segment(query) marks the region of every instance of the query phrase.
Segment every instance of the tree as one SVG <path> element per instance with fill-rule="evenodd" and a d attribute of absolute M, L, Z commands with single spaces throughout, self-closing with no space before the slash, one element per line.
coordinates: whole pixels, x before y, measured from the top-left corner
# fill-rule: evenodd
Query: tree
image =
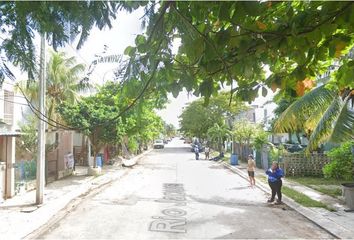
<path fill-rule="evenodd" d="M 208 137 L 211 141 L 216 142 L 216 145 L 219 152 L 223 152 L 224 141 L 227 137 L 231 135 L 231 133 L 230 131 L 225 124 L 218 125 L 220 124 L 215 123 L 212 127 L 208 129 L 207 133 Z"/>
<path fill-rule="evenodd" d="M 202 100 L 198 100 L 191 103 L 185 108 L 180 116 L 179 115 L 180 121 L 180 126 L 181 126 L 180 130 L 185 136 L 192 137 L 196 137 L 200 139 L 207 139 L 207 132 L 209 128 L 213 126 L 214 123 L 218 123 L 221 124 L 222 120 L 219 116 L 212 115 L 208 109 L 209 108 L 204 107 Z"/>
<path fill-rule="evenodd" d="M 11 70 L 7 67 L 7 60 L 20 67 L 24 71 L 28 73 L 28 79 L 33 80 L 38 70 L 36 62 L 36 53 L 34 39 L 37 33 L 46 33 L 48 42 L 53 46 L 54 50 L 68 43 L 76 37 L 78 37 L 77 49 L 79 49 L 88 37 L 91 29 L 95 26 L 102 30 L 105 27 L 112 27 L 111 21 L 116 18 L 117 10 L 124 6 L 129 12 L 138 6 L 132 3 L 97 1 L 68 1 L 64 2 L 56 1 L 25 2 L 9 1 L 0 3 L 0 16 L 1 14 L 0 26 L 2 33 L 0 44 L 1 53 L 0 64 L 0 86 L 6 76 L 13 77 Z"/>
<path fill-rule="evenodd" d="M 222 126 L 228 118 L 231 118 L 247 108 L 244 103 L 237 100 L 233 100 L 230 105 L 230 100 L 226 92 L 220 92 L 218 95 L 209 99 L 209 104 L 205 105 L 204 99 L 200 99 L 192 102 L 185 108 L 180 117 L 180 123 L 181 129 L 179 130 L 187 136 L 193 137 L 197 137 L 202 139 L 206 139 L 208 130 L 209 129 L 214 126 L 215 122 L 218 126 Z"/>
<path fill-rule="evenodd" d="M 163 101 L 158 95 L 144 96 L 137 105 L 122 114 L 121 110 L 128 102 L 133 101 L 134 92 L 132 86 L 124 87 L 119 83 L 111 82 L 107 82 L 104 86 L 100 87 L 98 92 L 94 95 L 88 97 L 84 97 L 74 105 L 67 102 L 58 107 L 58 111 L 66 122 L 68 124 L 89 137 L 92 145 L 95 159 L 97 154 L 104 145 L 111 144 L 121 144 L 124 151 L 130 151 L 134 153 L 137 151 L 141 144 L 154 139 L 163 131 L 162 119 L 153 112 L 154 108 L 160 107 Z M 94 161 L 94 167 L 97 165 Z"/>
<path fill-rule="evenodd" d="M 246 159 L 249 152 L 250 147 L 253 145 L 258 148 L 263 144 L 267 142 L 267 135 L 261 126 L 257 124 L 250 122 L 246 120 L 240 120 L 236 122 L 235 122 L 232 134 L 239 146 L 238 153 L 240 157 L 240 159 L 244 158 Z M 246 153 L 244 153 L 243 148 L 246 147 L 247 151 Z"/>
<path fill-rule="evenodd" d="M 59 128 L 58 123 L 64 124 L 63 123 L 56 111 L 57 107 L 65 101 L 71 104 L 76 104 L 79 98 L 80 91 L 89 89 L 91 86 L 82 82 L 85 66 L 82 64 L 76 64 L 76 61 L 74 57 L 66 57 L 65 53 L 52 51 L 47 65 L 46 84 L 46 116 L 51 124 Z M 19 84 L 20 89 L 34 105 L 38 105 L 38 99 L 39 87 L 38 82 L 33 81 L 29 83 L 24 81 Z"/>
<path fill-rule="evenodd" d="M 172 124 L 164 123 L 164 131 L 166 136 L 169 137 L 174 137 L 176 134 L 176 129 L 174 125 Z"/>
<path fill-rule="evenodd" d="M 327 83 L 309 92 L 290 105 L 280 116 L 275 125 L 275 130 L 281 132 L 294 131 L 298 129 L 304 129 L 310 136 L 309 141 L 308 150 L 314 150 L 318 148 L 319 144 L 323 143 L 327 140 L 338 143 L 354 139 L 354 117 L 353 92 L 345 89 L 339 96 L 337 90 L 329 87 Z"/>
<path fill-rule="evenodd" d="M 107 100 L 98 95 L 84 98 L 74 105 L 67 103 L 62 104 L 58 109 L 59 112 L 66 122 L 79 130 L 84 134 L 88 136 L 93 147 L 94 162 L 93 167 L 96 168 L 96 162 L 95 160 L 97 155 L 103 146 L 109 143 L 117 143 L 125 133 L 125 127 L 122 123 L 121 119 L 113 119 L 115 114 L 118 112 L 118 108 L 113 105 L 109 105 L 104 101 Z"/>
<path fill-rule="evenodd" d="M 205 100 L 220 90 L 220 85 L 225 84 L 231 86 L 231 92 L 242 99 L 252 101 L 262 88 L 262 95 L 267 95 L 265 85 L 273 90 L 292 91 L 296 94 L 301 94 L 306 84 L 325 71 L 330 64 L 336 62 L 343 66 L 342 71 L 345 78 L 341 79 L 337 75 L 334 81 L 341 84 L 339 90 L 348 88 L 353 89 L 352 82 L 349 77 L 353 71 L 354 65 L 341 58 L 353 45 L 353 30 L 354 18 L 352 14 L 354 7 L 353 2 L 304 1 L 294 2 L 269 2 L 265 1 L 233 2 L 211 2 L 206 3 L 189 1 L 171 2 L 162 2 L 158 7 L 146 8 L 147 32 L 143 35 L 138 35 L 134 46 L 127 47 L 126 53 L 135 62 L 131 62 L 137 70 L 141 66 L 158 69 L 148 76 L 156 75 L 152 84 L 162 85 L 161 91 L 169 91 L 177 95 L 180 90 L 184 88 L 198 96 L 205 96 Z M 175 39 L 181 43 L 177 53 L 170 51 Z M 159 59 L 160 64 L 148 63 L 147 58 Z M 271 75 L 266 78 L 265 73 L 265 66 L 269 66 Z M 162 51 L 158 50 L 149 46 L 158 46 Z"/>
<path fill-rule="evenodd" d="M 38 148 L 37 142 L 38 140 L 37 132 L 38 126 L 38 119 L 33 116 L 31 116 L 27 119 L 27 123 L 21 123 L 19 124 L 21 132 L 21 136 L 18 141 L 17 140 L 16 146 L 21 153 L 25 152 L 29 153 L 32 158 L 36 156 Z"/>

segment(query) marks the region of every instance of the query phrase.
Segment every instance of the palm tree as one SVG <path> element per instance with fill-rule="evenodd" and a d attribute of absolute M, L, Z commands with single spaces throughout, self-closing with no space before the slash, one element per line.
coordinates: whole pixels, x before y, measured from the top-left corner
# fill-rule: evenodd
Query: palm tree
<path fill-rule="evenodd" d="M 218 151 L 221 152 L 223 151 L 223 141 L 226 137 L 230 136 L 230 132 L 226 126 L 224 124 L 220 125 L 216 123 L 210 128 L 209 127 L 207 134 L 209 138 L 213 141 L 216 141 L 218 147 Z"/>
<path fill-rule="evenodd" d="M 304 129 L 310 138 L 309 139 L 308 150 L 314 150 L 321 144 L 327 141 L 338 143 L 354 139 L 354 90 L 350 89 L 345 89 L 339 92 L 330 88 L 325 84 L 314 89 L 303 96 L 290 105 L 279 117 L 275 124 L 275 132 L 293 132 L 299 129 Z"/>
<path fill-rule="evenodd" d="M 79 98 L 79 92 L 91 87 L 82 83 L 81 75 L 86 67 L 82 64 L 76 64 L 76 61 L 74 57 L 67 58 L 63 52 L 51 52 L 50 58 L 47 64 L 46 93 L 46 116 L 50 119 L 56 122 L 62 122 L 59 114 L 57 114 L 56 109 L 63 101 L 67 101 L 72 104 L 76 103 Z M 19 84 L 22 86 L 27 85 L 26 88 L 22 87 L 27 97 L 36 105 L 38 98 L 38 89 L 39 87 L 37 82 L 32 82 L 28 83 L 27 81 Z"/>

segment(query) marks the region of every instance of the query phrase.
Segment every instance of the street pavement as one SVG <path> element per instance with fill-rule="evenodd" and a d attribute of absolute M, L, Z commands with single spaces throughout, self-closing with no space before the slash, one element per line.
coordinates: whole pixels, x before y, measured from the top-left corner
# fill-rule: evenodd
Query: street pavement
<path fill-rule="evenodd" d="M 248 183 L 243 177 L 228 170 L 218 163 L 202 160 L 197 161 L 187 145 L 175 139 L 162 150 L 155 150 L 147 155 L 123 177 L 118 181 L 113 181 L 101 191 L 87 195 L 80 203 L 65 212 L 65 214 L 38 237 L 44 239 L 206 239 L 219 238 L 223 239 L 254 238 L 282 239 L 287 238 L 333 238 L 333 236 L 286 205 L 277 206 L 266 203 L 269 196 L 259 188 L 250 188 Z"/>

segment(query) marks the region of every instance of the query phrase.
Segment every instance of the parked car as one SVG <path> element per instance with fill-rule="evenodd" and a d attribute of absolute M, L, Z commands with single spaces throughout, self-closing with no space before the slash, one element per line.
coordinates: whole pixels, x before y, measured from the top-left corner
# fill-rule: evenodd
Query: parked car
<path fill-rule="evenodd" d="M 163 140 L 159 139 L 157 140 L 155 140 L 153 145 L 154 149 L 163 149 L 164 148 L 164 144 Z"/>
<path fill-rule="evenodd" d="M 298 144 L 285 144 L 284 146 L 287 151 L 291 153 L 298 152 L 300 152 L 304 150 L 304 147 L 302 145 Z"/>

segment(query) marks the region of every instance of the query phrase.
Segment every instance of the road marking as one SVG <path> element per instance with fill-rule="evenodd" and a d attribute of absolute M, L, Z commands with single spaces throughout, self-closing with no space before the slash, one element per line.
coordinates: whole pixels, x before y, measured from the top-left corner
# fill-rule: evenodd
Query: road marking
<path fill-rule="evenodd" d="M 163 185 L 163 193 L 164 195 L 162 199 L 155 200 L 157 202 L 166 203 L 170 203 L 175 205 L 173 207 L 162 210 L 161 212 L 164 216 L 151 216 L 154 220 L 150 223 L 149 230 L 152 231 L 163 232 L 182 233 L 186 233 L 186 229 L 185 229 L 187 221 L 184 216 L 188 214 L 185 210 L 175 207 L 178 206 L 186 206 L 186 201 L 184 189 L 183 184 L 173 183 L 167 183 Z"/>

